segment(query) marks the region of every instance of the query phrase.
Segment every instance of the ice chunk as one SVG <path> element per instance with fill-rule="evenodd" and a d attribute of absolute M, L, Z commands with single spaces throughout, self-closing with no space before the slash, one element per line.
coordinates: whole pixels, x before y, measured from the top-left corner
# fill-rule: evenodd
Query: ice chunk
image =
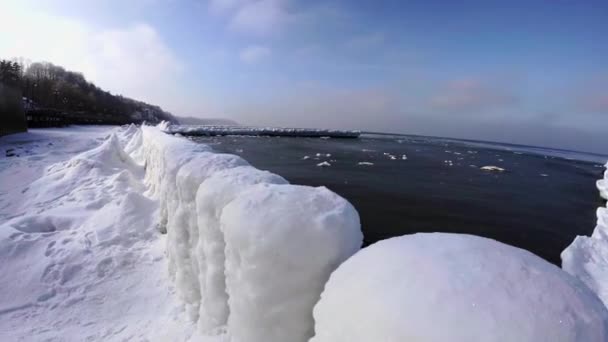
<path fill-rule="evenodd" d="M 370 166 L 374 165 L 374 163 L 368 162 L 358 162 L 358 165 L 366 166 Z"/>
<path fill-rule="evenodd" d="M 484 171 L 497 172 L 501 172 L 505 171 L 505 169 L 497 166 L 493 166 L 489 165 L 491 166 L 484 166 L 479 168 Z"/>
<path fill-rule="evenodd" d="M 608 171 L 606 171 L 604 177 L 604 179 L 600 180 L 597 181 L 596 185 L 600 193 L 600 196 L 605 199 L 608 200 Z"/>
<path fill-rule="evenodd" d="M 317 301 L 331 272 L 361 247 L 362 239 L 358 213 L 347 201 L 324 187 L 316 188 L 300 186 L 259 184 L 244 192 L 224 208 L 220 220 L 226 243 L 226 283 L 229 300 L 230 315 L 228 319 L 228 328 L 234 341 L 253 342 L 305 342 L 313 335 L 312 309 Z"/>
<path fill-rule="evenodd" d="M 597 224 L 591 237 L 583 236 L 577 236 L 570 246 L 565 249 L 561 255 L 563 269 L 581 280 L 603 300 L 604 304 L 608 306 L 608 209 L 604 207 L 597 208 Z M 606 189 L 604 186 L 608 179 L 608 171 L 604 175 L 604 179 L 597 182 L 597 186 L 601 196 L 607 198 Z"/>
<path fill-rule="evenodd" d="M 371 341 L 464 342 L 476 341 L 563 342 L 608 341 L 608 312 L 599 299 L 582 283 L 553 265 L 526 251 L 488 239 L 468 235 L 433 233 L 409 235 L 382 241 L 365 248 L 342 264 L 331 276 L 314 311 L 316 336 L 310 342 L 367 342 Z"/>
<path fill-rule="evenodd" d="M 329 162 L 325 161 L 324 162 L 318 163 L 317 166 L 322 167 L 327 167 L 332 165 Z"/>

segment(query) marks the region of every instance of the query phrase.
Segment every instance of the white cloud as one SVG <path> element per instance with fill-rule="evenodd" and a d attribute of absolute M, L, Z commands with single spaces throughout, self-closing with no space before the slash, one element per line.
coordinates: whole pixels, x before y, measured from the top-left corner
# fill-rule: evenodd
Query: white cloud
<path fill-rule="evenodd" d="M 258 0 L 256 1 L 245 1 L 236 11 L 232 17 L 229 24 L 229 28 L 237 32 L 262 36 L 272 35 L 278 33 L 282 28 L 286 24 L 290 21 L 290 14 L 286 8 L 286 1 L 282 0 Z"/>
<path fill-rule="evenodd" d="M 271 51 L 269 48 L 262 46 L 249 46 L 241 51 L 240 55 L 240 59 L 244 62 L 250 64 L 256 63 L 262 60 L 267 58 L 271 55 Z"/>
<path fill-rule="evenodd" d="M 154 28 L 144 23 L 131 24 L 125 27 L 106 29 L 97 29 L 84 22 L 60 16 L 37 12 L 35 8 L 29 8 L 14 3 L 7 6 L 3 5 L 3 9 L 0 13 L 0 22 L 2 26 L 0 33 L 0 56 L 7 58 L 22 57 L 35 61 L 47 61 L 64 67 L 69 70 L 82 72 L 87 79 L 106 90 L 174 109 L 174 81 L 178 78 L 183 66 L 171 50 L 163 41 Z"/>

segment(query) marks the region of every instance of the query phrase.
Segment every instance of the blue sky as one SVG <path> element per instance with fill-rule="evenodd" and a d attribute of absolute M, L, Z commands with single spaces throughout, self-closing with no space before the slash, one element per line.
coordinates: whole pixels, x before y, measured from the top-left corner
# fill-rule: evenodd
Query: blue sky
<path fill-rule="evenodd" d="M 563 0 L 541 1 L 372 1 L 214 0 L 210 1 L 176 0 L 89 1 L 63 0 L 16 1 L 0 0 L 3 10 L 0 17 L 0 56 L 46 60 L 76 70 L 110 91 L 158 104 L 178 115 L 230 118 L 245 124 L 351 128 L 503 141 L 608 153 L 608 1 Z"/>

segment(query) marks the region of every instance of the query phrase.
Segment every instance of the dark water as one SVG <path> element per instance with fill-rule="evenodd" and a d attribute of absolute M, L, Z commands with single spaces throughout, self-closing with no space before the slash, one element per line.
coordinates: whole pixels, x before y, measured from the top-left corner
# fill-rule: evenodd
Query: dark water
<path fill-rule="evenodd" d="M 488 237 L 529 250 L 551 262 L 560 265 L 560 252 L 578 235 L 590 234 L 595 226 L 595 212 L 601 201 L 594 184 L 604 170 L 598 162 L 571 160 L 561 157 L 543 155 L 536 149 L 514 151 L 509 147 L 430 138 L 410 137 L 389 138 L 371 137 L 350 140 L 305 138 L 231 137 L 197 137 L 196 141 L 212 145 L 216 151 L 241 155 L 255 167 L 281 175 L 292 183 L 315 186 L 324 185 L 349 200 L 359 211 L 366 245 L 389 237 L 418 232 L 452 232 L 473 234 Z M 478 169 L 487 165 L 503 167 L 505 172 L 489 172 Z M 325 160 L 332 166 L 320 167 L 316 165 Z M 359 162 L 370 162 L 374 165 L 358 165 Z"/>

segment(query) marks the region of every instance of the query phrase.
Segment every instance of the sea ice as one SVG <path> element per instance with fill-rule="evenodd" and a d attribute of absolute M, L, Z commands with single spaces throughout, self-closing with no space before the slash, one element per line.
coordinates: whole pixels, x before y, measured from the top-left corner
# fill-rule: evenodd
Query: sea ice
<path fill-rule="evenodd" d="M 479 168 L 484 171 L 497 172 L 501 172 L 505 171 L 505 169 L 497 166 L 484 166 Z"/>

